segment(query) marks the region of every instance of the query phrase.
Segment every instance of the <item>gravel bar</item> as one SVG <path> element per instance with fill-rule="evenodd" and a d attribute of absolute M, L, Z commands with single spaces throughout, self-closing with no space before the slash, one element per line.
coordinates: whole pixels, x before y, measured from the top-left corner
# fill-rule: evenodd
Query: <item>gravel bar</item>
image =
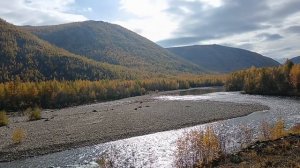
<path fill-rule="evenodd" d="M 218 102 L 206 100 L 196 101 L 162 101 L 153 98 L 166 93 L 155 93 L 154 94 L 130 98 L 114 101 L 80 106 L 55 110 L 44 110 L 42 114 L 43 120 L 27 122 L 27 116 L 15 116 L 10 118 L 11 122 L 8 127 L 0 127 L 0 162 L 4 162 L 26 158 L 80 147 L 93 145 L 106 142 L 163 131 L 177 129 L 215 121 L 248 115 L 253 112 L 270 109 L 266 106 L 255 104 L 243 104 L 223 102 Z M 20 145 L 14 145 L 11 139 L 12 131 L 17 128 L 23 128 L 26 132 L 26 139 Z M 176 93 L 177 91 L 167 93 Z"/>

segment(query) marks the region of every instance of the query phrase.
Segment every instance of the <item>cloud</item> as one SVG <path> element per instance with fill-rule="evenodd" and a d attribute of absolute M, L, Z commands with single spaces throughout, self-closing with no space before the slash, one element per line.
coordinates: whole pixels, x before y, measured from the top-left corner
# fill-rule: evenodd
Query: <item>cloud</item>
<path fill-rule="evenodd" d="M 117 20 L 113 21 L 113 23 L 119 24 L 131 30 L 138 30 L 137 33 L 154 41 L 158 41 L 158 40 L 170 38 L 174 30 L 178 28 L 178 22 L 167 13 L 165 11 L 169 6 L 169 0 L 161 1 L 163 0 L 120 0 L 120 12 L 124 12 L 123 13 L 131 16 L 127 19 Z"/>
<path fill-rule="evenodd" d="M 166 47 L 187 45 L 194 44 L 227 44 L 231 46 L 254 50 L 255 51 L 273 57 L 290 57 L 299 52 L 300 45 L 299 40 L 299 36 L 292 35 L 291 33 L 295 33 L 300 34 L 300 25 L 299 21 L 300 17 L 300 4 L 298 0 L 281 0 L 277 1 L 265 0 L 264 1 L 258 0 L 238 0 L 224 0 L 218 6 L 209 6 L 204 2 L 200 0 L 173 0 L 166 11 L 178 20 L 179 24 L 178 29 L 174 30 L 171 38 L 158 41 L 159 44 Z M 289 47 L 289 51 L 285 49 Z"/>
<path fill-rule="evenodd" d="M 260 38 L 265 41 L 269 41 L 278 40 L 283 38 L 284 37 L 279 34 L 275 34 L 265 33 L 260 33 L 262 34 L 258 34 L 256 37 Z"/>
<path fill-rule="evenodd" d="M 201 1 L 188 1 L 176 0 L 170 7 L 167 11 L 181 20 L 180 24 L 180 28 L 176 30 L 176 34 L 174 34 L 178 39 L 177 43 L 174 38 L 170 43 L 165 43 L 167 40 L 163 40 L 163 45 L 177 45 L 182 41 L 182 37 L 190 36 L 188 37 L 195 37 L 190 40 L 196 39 L 207 40 L 200 37 L 205 37 L 220 38 L 237 34 L 260 30 L 264 30 L 272 27 L 273 25 L 269 23 L 269 19 L 273 18 L 273 15 L 282 17 L 283 13 L 288 16 L 288 12 L 283 8 L 277 9 L 278 11 L 273 14 L 269 12 L 271 8 L 267 2 L 268 1 L 254 0 L 241 0 L 237 1 L 233 0 L 224 0 L 221 6 L 208 8 L 204 6 L 207 6 Z M 181 9 L 184 8 L 189 11 L 193 11 L 189 14 L 183 15 Z M 293 13 L 292 11 L 289 13 Z M 162 42 L 158 43 L 162 44 Z"/>
<path fill-rule="evenodd" d="M 8 1 L 0 1 L 0 16 L 9 22 L 19 25 L 47 25 L 64 23 L 68 22 L 81 21 L 88 19 L 82 15 L 74 14 L 68 12 L 72 9 L 69 8 L 76 2 L 73 0 L 50 0 L 52 1 L 44 0 L 10 0 Z"/>
<path fill-rule="evenodd" d="M 231 46 L 249 49 L 268 56 L 280 58 L 292 57 L 300 54 L 300 5 L 299 0 L 190 0 L 107 0 L 103 1 L 89 0 L 80 1 L 75 0 L 0 0 L 0 17 L 12 23 L 19 25 L 45 25 L 87 20 L 90 19 L 103 20 L 121 25 L 165 47 L 201 44 L 225 44 Z"/>
<path fill-rule="evenodd" d="M 286 30 L 286 32 L 293 33 L 300 34 L 300 26 L 291 26 L 292 27 L 288 27 Z"/>

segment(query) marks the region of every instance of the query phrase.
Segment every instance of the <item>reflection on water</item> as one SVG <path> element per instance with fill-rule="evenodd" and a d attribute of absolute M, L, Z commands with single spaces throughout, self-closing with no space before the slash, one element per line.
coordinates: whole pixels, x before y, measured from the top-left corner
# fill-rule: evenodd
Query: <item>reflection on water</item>
<path fill-rule="evenodd" d="M 260 124 L 263 120 L 273 122 L 281 117 L 286 121 L 287 127 L 300 122 L 300 101 L 295 99 L 287 98 L 269 97 L 263 96 L 243 95 L 238 92 L 218 92 L 201 95 L 185 95 L 194 93 L 198 91 L 196 90 L 179 93 L 181 95 L 165 95 L 153 98 L 165 101 L 181 100 L 184 101 L 204 101 L 202 99 L 216 101 L 242 103 L 257 103 L 269 106 L 270 110 L 253 113 L 247 116 L 206 124 L 196 126 L 177 130 L 162 132 L 110 142 L 93 146 L 70 150 L 29 159 L 7 163 L 0 163 L 0 167 L 48 167 L 52 166 L 57 167 L 97 167 L 95 160 L 101 157 L 102 154 L 107 153 L 111 155 L 119 163 L 120 167 L 128 167 L 132 166 L 139 167 L 173 167 L 174 153 L 176 149 L 176 141 L 184 132 L 196 129 L 201 130 L 208 126 L 214 127 L 217 133 L 230 138 L 226 141 L 227 152 L 236 151 L 239 147 L 241 142 L 241 137 L 239 133 L 241 126 L 248 126 L 257 132 Z M 203 89 L 199 92 L 203 93 Z"/>
<path fill-rule="evenodd" d="M 180 90 L 180 91 L 168 94 L 167 95 L 181 96 L 190 95 L 200 95 L 216 92 L 221 92 L 225 91 L 224 87 L 205 87 L 201 88 L 195 88 L 184 90 Z"/>

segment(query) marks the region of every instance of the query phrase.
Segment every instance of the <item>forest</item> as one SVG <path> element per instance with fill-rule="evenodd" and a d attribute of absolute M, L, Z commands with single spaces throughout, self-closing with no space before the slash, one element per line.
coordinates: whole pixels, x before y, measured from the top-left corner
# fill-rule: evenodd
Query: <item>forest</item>
<path fill-rule="evenodd" d="M 253 67 L 249 69 L 235 72 L 230 75 L 229 76 L 225 83 L 226 91 L 238 91 L 242 90 L 249 94 L 275 95 L 288 96 L 300 96 L 300 64 L 294 64 L 290 61 L 288 61 L 283 65 L 278 67 L 260 68 L 255 68 Z"/>
<path fill-rule="evenodd" d="M 138 80 L 108 80 L 90 81 L 86 80 L 64 81 L 53 80 L 37 82 L 23 82 L 19 79 L 10 82 L 0 83 L 0 109 L 3 110 L 12 111 L 23 110 L 29 107 L 34 107 L 36 106 L 44 108 L 59 108 L 93 102 L 100 101 L 114 100 L 127 97 L 143 95 L 152 91 L 163 91 L 181 89 L 186 89 L 191 87 L 214 86 L 218 86 L 223 85 L 226 78 L 224 75 L 206 75 L 202 76 L 192 75 L 181 75 L 176 77 L 158 78 Z"/>

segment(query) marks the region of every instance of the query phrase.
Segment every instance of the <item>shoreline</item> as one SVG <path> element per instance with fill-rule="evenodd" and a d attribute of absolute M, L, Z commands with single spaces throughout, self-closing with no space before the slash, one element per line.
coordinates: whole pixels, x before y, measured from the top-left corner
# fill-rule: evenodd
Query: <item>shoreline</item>
<path fill-rule="evenodd" d="M 184 102 L 180 101 L 159 101 L 152 98 L 166 93 L 166 91 L 154 94 L 123 99 L 115 101 L 92 104 L 66 108 L 53 111 L 43 111 L 43 118 L 50 118 L 50 120 L 41 120 L 32 122 L 28 122 L 22 117 L 13 117 L 9 128 L 0 128 L 0 134 L 4 139 L 0 146 L 0 162 L 6 162 L 63 151 L 86 146 L 90 146 L 112 141 L 159 132 L 183 128 L 206 123 L 222 120 L 245 116 L 254 112 L 270 109 L 266 106 L 255 104 L 243 104 L 208 101 L 188 101 Z M 19 145 L 12 145 L 10 138 L 12 130 L 20 127 L 27 130 L 27 137 L 23 143 Z M 168 91 L 176 94 L 178 91 Z"/>

